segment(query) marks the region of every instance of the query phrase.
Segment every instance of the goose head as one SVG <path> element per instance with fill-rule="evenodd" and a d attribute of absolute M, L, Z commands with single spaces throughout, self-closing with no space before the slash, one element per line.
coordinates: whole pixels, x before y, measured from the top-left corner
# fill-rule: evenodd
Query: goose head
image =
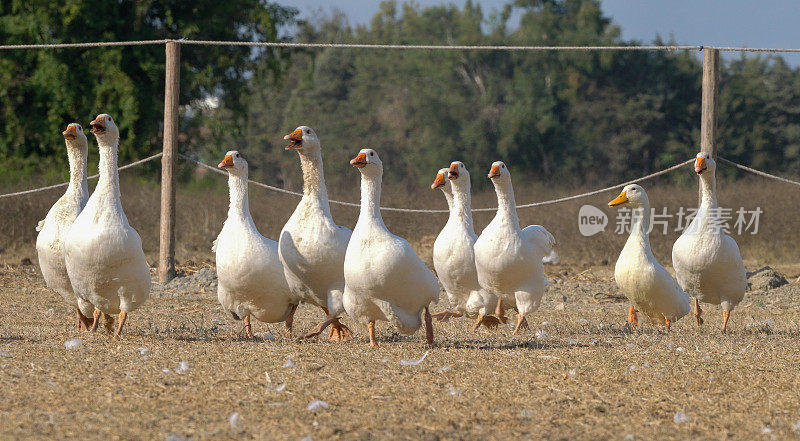
<path fill-rule="evenodd" d="M 488 174 L 488 178 L 490 178 L 496 187 L 507 187 L 511 182 L 510 172 L 506 166 L 502 161 L 495 161 L 492 165 Z"/>
<path fill-rule="evenodd" d="M 218 164 L 218 167 L 225 170 L 230 174 L 239 176 L 246 175 L 248 166 L 247 162 L 239 152 L 234 150 L 235 151 L 228 151 L 225 155 L 224 159 Z"/>
<path fill-rule="evenodd" d="M 450 166 L 448 170 L 448 178 L 451 182 L 454 187 L 464 187 L 469 185 L 470 181 L 470 175 L 465 166 L 461 161 L 453 161 Z"/>
<path fill-rule="evenodd" d="M 445 192 L 449 190 L 447 187 L 447 182 L 446 177 L 448 173 L 448 168 L 441 168 L 437 173 L 436 177 L 434 181 L 431 185 L 431 189 L 441 188 Z"/>
<path fill-rule="evenodd" d="M 86 152 L 88 147 L 88 143 L 87 138 L 80 124 L 76 123 L 70 123 L 62 133 L 66 141 L 67 148 L 79 148 L 81 151 Z"/>
<path fill-rule="evenodd" d="M 695 166 L 694 169 L 697 175 L 704 175 L 707 171 L 709 175 L 713 175 L 716 167 L 716 163 L 708 152 L 699 152 L 696 156 Z"/>
<path fill-rule="evenodd" d="M 119 130 L 112 117 L 107 114 L 100 114 L 90 123 L 91 131 L 99 141 L 106 141 L 120 138 L 119 137 Z"/>
<path fill-rule="evenodd" d="M 368 148 L 360 150 L 357 156 L 350 161 L 350 164 L 358 168 L 363 176 L 380 176 L 383 170 L 382 163 L 376 151 Z"/>
<path fill-rule="evenodd" d="M 299 126 L 291 133 L 284 136 L 284 139 L 290 141 L 289 145 L 285 147 L 285 150 L 297 149 L 299 151 L 316 151 L 320 150 L 320 143 L 316 134 L 309 126 Z"/>
<path fill-rule="evenodd" d="M 644 189 L 639 184 L 630 184 L 625 186 L 619 195 L 607 204 L 610 206 L 617 206 L 625 204 L 634 209 L 649 206 L 649 199 Z"/>

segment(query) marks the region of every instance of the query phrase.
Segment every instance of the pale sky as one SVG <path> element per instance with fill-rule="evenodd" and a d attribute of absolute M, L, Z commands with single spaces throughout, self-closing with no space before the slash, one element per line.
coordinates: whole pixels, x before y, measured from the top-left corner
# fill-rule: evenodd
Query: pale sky
<path fill-rule="evenodd" d="M 793 0 L 602 0 L 603 12 L 622 28 L 623 39 L 635 39 L 649 44 L 658 34 L 665 39 L 673 38 L 678 44 L 699 45 L 800 48 L 800 1 Z M 329 0 L 325 1 L 301 0 L 277 0 L 282 4 L 298 8 L 305 17 L 321 7 L 325 10 L 339 9 L 347 15 L 351 24 L 366 24 L 378 9 L 379 1 L 355 0 Z M 510 0 L 478 0 L 486 13 L 499 9 Z M 422 6 L 447 3 L 464 4 L 466 0 L 416 0 Z M 792 66 L 800 66 L 800 54 L 782 54 Z M 737 53 L 726 56 L 738 57 Z"/>

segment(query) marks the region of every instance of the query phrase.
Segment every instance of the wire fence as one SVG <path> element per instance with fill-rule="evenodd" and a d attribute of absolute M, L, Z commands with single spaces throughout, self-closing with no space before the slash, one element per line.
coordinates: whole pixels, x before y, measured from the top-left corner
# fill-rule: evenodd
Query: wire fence
<path fill-rule="evenodd" d="M 446 50 L 491 51 L 501 50 L 512 51 L 668 51 L 713 49 L 724 52 L 800 53 L 800 48 L 758 48 L 700 45 L 650 45 L 572 46 L 524 45 L 424 45 L 402 44 L 366 44 L 323 42 L 319 43 L 287 42 L 228 41 L 214 40 L 165 39 L 146 40 L 111 42 L 59 43 L 41 44 L 0 45 L 0 50 L 45 49 L 58 49 L 148 45 L 158 45 L 173 42 L 189 45 L 270 47 L 285 48 L 339 48 L 362 49 L 407 50 Z"/>
<path fill-rule="evenodd" d="M 515 208 L 520 209 L 550 205 L 583 198 L 621 188 L 626 185 L 643 181 L 663 175 L 695 162 L 695 159 L 690 159 L 667 168 L 635 179 L 610 186 L 560 198 L 518 205 Z M 800 182 L 777 176 L 739 164 L 721 157 L 717 158 L 723 162 L 756 175 L 793 185 L 800 186 Z M 67 186 L 68 182 L 0 195 L 0 199 L 28 195 Z M 423 209 L 388 207 L 381 207 L 381 211 L 412 213 L 438 214 L 449 213 L 449 210 L 441 209 Z M 301 197 L 303 193 L 289 190 L 248 179 L 249 183 L 268 190 L 294 196 Z M 204 169 L 227 176 L 227 172 L 216 167 L 202 162 L 182 154 L 177 156 Z M 120 171 L 135 167 L 161 157 L 161 152 L 148 157 L 120 167 Z M 361 204 L 335 200 L 329 200 L 331 204 L 357 208 Z M 489 212 L 496 211 L 497 207 L 492 208 L 480 208 L 472 209 L 473 212 Z M 94 179 L 99 176 L 95 174 L 87 178 Z"/>

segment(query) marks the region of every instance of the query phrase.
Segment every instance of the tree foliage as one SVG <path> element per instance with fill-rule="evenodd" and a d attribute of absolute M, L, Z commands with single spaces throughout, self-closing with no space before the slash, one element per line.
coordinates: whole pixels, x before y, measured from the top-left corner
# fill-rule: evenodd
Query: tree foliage
<path fill-rule="evenodd" d="M 493 160 L 505 160 L 517 176 L 559 183 L 598 179 L 604 182 L 635 177 L 692 157 L 699 149 L 701 62 L 696 52 L 633 51 L 582 52 L 570 51 L 521 52 L 503 51 L 413 51 L 326 49 L 294 52 L 279 88 L 255 87 L 250 109 L 252 121 L 241 141 L 269 172 L 296 187 L 300 175 L 293 158 L 280 154 L 281 136 L 302 123 L 316 128 L 328 156 L 337 161 L 329 165 L 329 182 L 347 171 L 347 155 L 366 145 L 378 149 L 390 170 L 386 178 L 417 183 L 429 180 L 432 171 L 460 158 L 475 172 L 483 173 Z M 314 17 L 298 25 L 293 38 L 303 42 L 329 42 L 415 44 L 556 45 L 632 45 L 640 42 L 621 40 L 619 28 L 603 15 L 598 0 L 517 0 L 498 14 L 486 16 L 479 5 L 468 1 L 463 8 L 452 5 L 421 7 L 414 3 L 384 2 L 368 26 L 349 27 L 343 15 Z M 727 157 L 775 171 L 800 172 L 798 145 L 798 106 L 800 73 L 777 58 L 749 58 L 725 64 L 720 99 L 720 149 Z M 520 17 L 519 27 L 508 24 L 512 13 Z"/>
<path fill-rule="evenodd" d="M 0 158 L 5 162 L 14 157 L 16 168 L 51 155 L 59 164 L 65 155 L 57 154 L 64 145 L 59 133 L 68 122 L 88 123 L 96 114 L 104 112 L 115 116 L 121 131 L 120 157 L 124 159 L 133 159 L 157 152 L 160 142 L 160 131 L 163 115 L 164 61 L 164 45 L 136 46 L 54 50 L 49 49 L 4 51 L 0 56 Z M 190 38 L 232 40 L 276 40 L 279 26 L 290 22 L 296 11 L 260 0 L 197 1 L 183 2 L 160 0 L 132 1 L 109 1 L 66 0 L 59 2 L 13 0 L 0 2 L 0 41 L 5 44 L 60 43 Z M 276 70 L 279 64 L 280 53 L 274 52 L 255 53 L 246 47 L 204 47 L 183 45 L 181 61 L 181 104 L 190 104 L 210 95 L 224 96 L 224 105 L 234 108 L 241 107 L 248 75 L 256 70 Z"/>

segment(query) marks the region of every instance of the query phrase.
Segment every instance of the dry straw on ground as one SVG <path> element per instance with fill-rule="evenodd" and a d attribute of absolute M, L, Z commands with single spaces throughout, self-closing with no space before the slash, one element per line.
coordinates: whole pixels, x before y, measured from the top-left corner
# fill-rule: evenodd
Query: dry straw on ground
<path fill-rule="evenodd" d="M 327 439 L 735 439 L 795 436 L 792 426 L 800 422 L 800 396 L 797 392 L 800 345 L 800 285 L 788 285 L 770 291 L 750 293 L 734 314 L 730 335 L 719 335 L 720 311 L 706 307 L 706 324 L 699 331 L 690 316 L 679 321 L 669 334 L 651 324 L 633 332 L 624 325 L 627 304 L 616 298 L 610 266 L 594 267 L 578 272 L 567 266 L 548 267 L 548 276 L 556 281 L 531 321 L 532 330 L 514 337 L 508 329 L 471 333 L 468 320 L 435 324 L 437 346 L 417 365 L 404 365 L 401 360 L 418 360 L 427 350 L 422 335 L 400 336 L 384 324 L 379 325 L 379 350 L 367 347 L 364 329 L 344 318 L 358 336 L 346 344 L 283 339 L 280 325 L 256 324 L 257 341 L 242 340 L 239 326 L 222 315 L 213 291 L 190 290 L 154 298 L 131 316 L 124 340 L 115 343 L 103 332 L 80 334 L 73 329 L 72 314 L 58 296 L 47 291 L 34 266 L 5 267 L 0 278 L 0 416 L 0 438 L 163 439 Z M 313 326 L 322 313 L 305 306 L 298 310 L 295 335 Z M 313 412 L 306 409 L 316 399 L 329 404 Z M 65 342 L 78 338 L 79 347 L 67 350 Z M 799 266 L 777 268 L 785 273 L 797 273 Z"/>
<path fill-rule="evenodd" d="M 356 340 L 343 344 L 282 338 L 282 326 L 256 323 L 257 341 L 242 340 L 239 326 L 223 315 L 212 290 L 186 286 L 175 292 L 160 293 L 131 315 L 123 341 L 113 343 L 105 333 L 79 334 L 73 328 L 73 315 L 60 298 L 46 289 L 35 265 L 18 265 L 26 257 L 35 263 L 35 226 L 58 195 L 7 200 L 0 232 L 0 305 L 0 439 L 229 439 L 444 439 L 780 439 L 794 437 L 800 429 L 800 370 L 800 285 L 750 293 L 733 315 L 730 335 L 719 334 L 720 311 L 706 307 L 706 324 L 699 330 L 689 316 L 678 322 L 669 334 L 651 324 L 633 332 L 624 325 L 628 303 L 619 297 L 613 282 L 613 264 L 625 237 L 605 233 L 586 239 L 577 234 L 577 211 L 584 202 L 600 207 L 614 194 L 520 212 L 523 223 L 542 223 L 556 235 L 563 263 L 546 268 L 554 282 L 525 334 L 513 337 L 508 329 L 471 333 L 468 320 L 435 324 L 437 345 L 417 366 L 401 360 L 419 360 L 427 350 L 422 336 L 400 336 L 385 324 L 379 324 L 379 350 L 366 346 L 365 330 L 345 317 L 344 322 L 356 331 Z M 721 205 L 764 209 L 760 235 L 737 237 L 750 270 L 769 264 L 793 280 L 798 276 L 796 193 L 763 181 L 724 183 Z M 210 246 L 225 217 L 227 196 L 223 190 L 178 193 L 178 258 L 187 273 L 212 264 Z M 123 202 L 132 225 L 141 233 L 151 263 L 157 253 L 158 191 L 129 177 L 123 180 Z M 445 216 L 386 214 L 388 227 L 409 239 L 428 262 L 433 239 L 445 220 Z M 251 207 L 261 232 L 275 238 L 297 200 L 251 189 Z M 692 206 L 696 200 L 696 187 L 679 190 L 656 183 L 646 185 L 655 206 Z M 389 188 L 384 200 L 388 205 L 440 208 L 445 204 L 438 192 L 402 193 Z M 530 189 L 518 184 L 519 203 L 572 193 L 561 189 Z M 314 326 L 322 313 L 303 305 L 297 313 L 295 336 Z M 655 255 L 665 264 L 677 232 L 666 236 L 653 234 Z M 351 227 L 357 214 L 353 209 L 333 208 L 337 221 Z M 492 192 L 482 192 L 473 200 L 476 208 L 494 204 Z M 353 201 L 353 194 L 333 189 L 334 196 Z M 476 218 L 479 229 L 489 221 L 489 214 Z"/>

